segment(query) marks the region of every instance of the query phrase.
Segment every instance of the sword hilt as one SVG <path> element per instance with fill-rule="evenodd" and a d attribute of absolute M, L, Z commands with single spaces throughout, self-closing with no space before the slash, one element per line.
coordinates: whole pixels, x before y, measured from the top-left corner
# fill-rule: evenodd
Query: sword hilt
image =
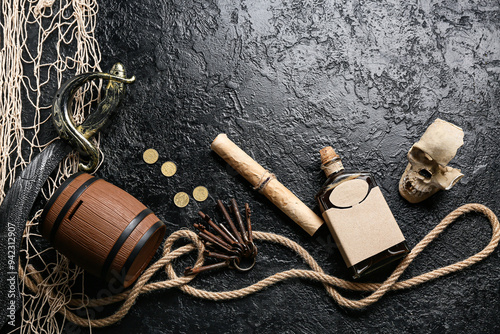
<path fill-rule="evenodd" d="M 126 71 L 124 66 L 120 63 L 115 63 L 109 73 L 94 72 L 92 73 L 84 73 L 76 76 L 63 84 L 57 92 L 52 105 L 53 122 L 61 138 L 66 140 L 82 154 L 89 157 L 88 163 L 79 163 L 79 170 L 87 172 L 92 172 L 97 166 L 99 162 L 99 152 L 96 146 L 88 140 L 107 124 L 125 94 L 125 84 L 134 82 L 136 77 L 126 78 Z M 106 90 L 104 99 L 99 103 L 95 112 L 91 113 L 81 125 L 76 126 L 70 113 L 75 93 L 87 82 L 96 79 L 104 79 L 109 81 Z"/>

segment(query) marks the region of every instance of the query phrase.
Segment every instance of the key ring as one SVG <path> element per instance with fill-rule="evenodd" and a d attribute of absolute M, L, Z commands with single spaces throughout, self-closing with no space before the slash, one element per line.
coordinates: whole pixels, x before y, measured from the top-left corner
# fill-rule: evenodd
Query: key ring
<path fill-rule="evenodd" d="M 236 259 L 238 260 L 237 262 L 235 258 L 234 260 L 233 258 L 232 264 L 233 268 L 241 272 L 245 272 L 250 270 L 255 266 L 256 262 L 256 258 L 254 257 L 252 257 L 252 264 L 248 267 L 240 267 L 239 265 L 240 259 Z"/>

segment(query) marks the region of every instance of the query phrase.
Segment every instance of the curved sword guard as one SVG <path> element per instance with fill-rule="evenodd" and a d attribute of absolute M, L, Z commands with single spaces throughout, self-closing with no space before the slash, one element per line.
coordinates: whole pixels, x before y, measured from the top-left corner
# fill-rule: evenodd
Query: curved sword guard
<path fill-rule="evenodd" d="M 66 140 L 83 155 L 89 157 L 88 163 L 80 163 L 78 168 L 82 171 L 91 172 L 97 167 L 99 160 L 99 151 L 89 140 L 96 133 L 105 126 L 114 112 L 125 94 L 125 84 L 131 83 L 135 81 L 135 77 L 130 78 L 126 78 L 126 71 L 124 66 L 120 63 L 115 63 L 109 73 L 104 73 L 98 72 L 81 74 L 76 76 L 63 84 L 57 92 L 53 101 L 52 114 L 54 124 L 61 138 Z M 76 126 L 70 111 L 72 106 L 75 93 L 87 82 L 95 79 L 104 79 L 109 81 L 106 87 L 106 91 L 104 99 L 98 104 L 97 110 L 89 115 L 82 125 Z"/>

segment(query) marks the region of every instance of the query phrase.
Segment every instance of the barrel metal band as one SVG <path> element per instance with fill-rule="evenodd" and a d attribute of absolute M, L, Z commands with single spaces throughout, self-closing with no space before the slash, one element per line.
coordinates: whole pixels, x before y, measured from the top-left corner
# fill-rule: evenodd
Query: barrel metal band
<path fill-rule="evenodd" d="M 40 219 L 42 226 L 44 222 L 47 215 L 54 203 L 60 195 L 74 179 L 83 174 L 82 172 L 78 172 L 78 173 L 72 175 L 62 183 L 51 197 L 45 206 L 41 216 Z"/>
<path fill-rule="evenodd" d="M 128 271 L 129 271 L 137 256 L 138 256 L 142 249 L 153 234 L 165 224 L 161 221 L 159 221 L 149 228 L 147 232 L 143 235 L 132 251 L 125 263 L 123 273 L 123 279 L 122 283 L 124 284 L 126 280 Z"/>
<path fill-rule="evenodd" d="M 123 245 L 141 221 L 143 221 L 148 215 L 153 213 L 151 209 L 147 208 L 139 213 L 128 225 L 122 232 L 105 259 L 101 272 L 101 277 L 106 278 L 111 265 L 114 259 L 120 250 Z"/>
<path fill-rule="evenodd" d="M 50 232 L 49 242 L 53 242 L 55 236 L 64 218 L 69 210 L 72 206 L 90 185 L 100 179 L 96 177 L 92 177 L 92 178 L 83 183 L 73 194 L 65 204 L 62 209 L 54 223 Z"/>

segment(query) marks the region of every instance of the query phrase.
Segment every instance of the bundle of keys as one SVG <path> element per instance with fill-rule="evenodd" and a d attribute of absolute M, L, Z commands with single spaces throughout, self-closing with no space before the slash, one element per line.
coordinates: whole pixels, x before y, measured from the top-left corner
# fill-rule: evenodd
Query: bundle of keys
<path fill-rule="evenodd" d="M 244 272 L 253 268 L 256 262 L 257 248 L 253 242 L 251 222 L 250 219 L 251 213 L 248 203 L 245 204 L 246 226 L 244 223 L 240 213 L 235 199 L 231 199 L 230 210 L 236 219 L 238 227 L 234 223 L 221 200 L 217 200 L 217 206 L 221 212 L 229 226 L 230 230 L 223 223 L 217 224 L 211 217 L 200 211 L 199 216 L 206 222 L 213 231 L 209 231 L 206 225 L 194 223 L 194 227 L 199 230 L 199 236 L 207 248 L 204 253 L 205 256 L 223 261 L 216 263 L 203 266 L 197 268 L 187 267 L 183 275 L 194 275 L 205 271 L 227 267 Z"/>

